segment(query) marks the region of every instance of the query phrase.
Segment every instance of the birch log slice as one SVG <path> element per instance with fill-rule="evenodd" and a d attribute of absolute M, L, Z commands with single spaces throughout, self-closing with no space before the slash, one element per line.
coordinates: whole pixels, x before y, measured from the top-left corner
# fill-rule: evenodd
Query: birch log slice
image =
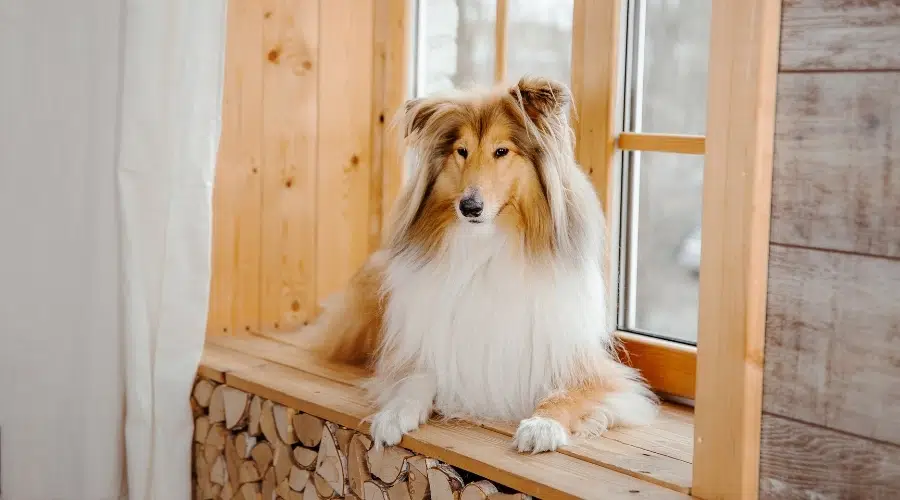
<path fill-rule="evenodd" d="M 410 494 L 411 500 L 424 500 L 430 497 L 430 491 L 428 479 L 428 469 L 437 465 L 438 461 L 419 455 L 406 459 L 409 466 L 407 481 L 408 489 Z"/>
<path fill-rule="evenodd" d="M 289 477 L 288 483 L 291 490 L 298 492 L 302 492 L 308 485 L 309 479 L 310 481 L 311 472 L 296 466 L 292 467 Z"/>
<path fill-rule="evenodd" d="M 225 402 L 224 395 L 226 387 L 225 385 L 219 385 L 214 388 L 210 397 L 209 410 L 208 416 L 211 424 L 222 422 L 223 424 L 225 420 Z"/>
<path fill-rule="evenodd" d="M 322 436 L 322 430 L 324 423 L 321 419 L 305 413 L 299 413 L 293 416 L 293 423 L 294 431 L 301 444 L 306 447 L 311 448 L 318 446 Z"/>
<path fill-rule="evenodd" d="M 487 500 L 491 494 L 495 494 L 499 492 L 496 486 L 489 481 L 481 480 L 466 485 L 463 489 L 460 496 L 460 500 Z"/>
<path fill-rule="evenodd" d="M 327 421 L 322 429 L 321 441 L 319 447 L 316 468 L 316 474 L 326 481 L 334 492 L 339 496 L 344 496 L 345 472 L 347 469 L 347 459 L 338 448 L 335 435 L 337 426 Z"/>
<path fill-rule="evenodd" d="M 210 468 L 210 482 L 224 487 L 228 481 L 228 474 L 224 454 L 216 457 L 215 461 Z"/>
<path fill-rule="evenodd" d="M 206 409 L 202 407 L 197 403 L 193 397 L 189 398 L 192 412 L 192 418 L 195 420 L 201 416 L 206 415 Z"/>
<path fill-rule="evenodd" d="M 273 415 L 277 432 L 282 441 L 287 444 L 291 445 L 299 441 L 294 432 L 293 419 L 297 412 L 292 409 L 279 404 L 273 404 Z"/>
<path fill-rule="evenodd" d="M 209 466 L 205 456 L 205 451 L 203 446 L 195 447 L 194 466 L 196 473 L 198 486 L 200 490 L 201 498 L 205 498 L 211 490 L 211 486 Z"/>
<path fill-rule="evenodd" d="M 239 470 L 243 460 L 238 453 L 235 442 L 236 442 L 237 438 L 230 438 L 226 440 L 225 456 L 226 462 L 226 467 L 228 471 L 229 481 L 233 495 L 233 496 L 237 496 L 239 492 Z"/>
<path fill-rule="evenodd" d="M 270 443 L 273 447 L 273 465 L 275 469 L 276 478 L 276 482 L 281 482 L 288 479 L 293 465 L 292 458 L 292 449 L 287 445 L 281 442 L 276 443 Z"/>
<path fill-rule="evenodd" d="M 266 500 L 273 500 L 275 497 L 276 482 L 274 468 L 269 468 L 265 473 L 261 482 L 262 498 Z"/>
<path fill-rule="evenodd" d="M 224 500 L 231 500 L 234 498 L 235 492 L 229 480 L 222 488 L 219 499 Z"/>
<path fill-rule="evenodd" d="M 313 484 L 312 483 L 312 479 L 302 493 L 303 497 L 302 496 L 303 500 L 319 500 L 319 497 Z"/>
<path fill-rule="evenodd" d="M 366 456 L 368 451 L 371 447 L 372 442 L 367 436 L 357 433 L 351 439 L 348 448 L 347 462 L 348 484 L 352 493 L 361 498 L 365 496 L 364 488 L 364 484 L 372 479 L 368 468 Z"/>
<path fill-rule="evenodd" d="M 238 497 L 242 500 L 257 500 L 261 497 L 260 484 L 255 482 L 246 483 L 241 486 Z"/>
<path fill-rule="evenodd" d="M 201 444 L 205 443 L 210 428 L 210 424 L 207 416 L 203 415 L 195 419 L 194 434 L 194 441 Z"/>
<path fill-rule="evenodd" d="M 211 397 L 216 385 L 207 379 L 200 378 L 194 386 L 192 395 L 194 399 L 200 407 L 205 408 L 209 407 Z"/>
<path fill-rule="evenodd" d="M 242 461 L 250 458 L 251 454 L 257 443 L 257 439 L 246 432 L 242 432 L 235 435 L 234 441 L 237 452 Z"/>
<path fill-rule="evenodd" d="M 214 462 L 217 455 L 224 454 L 226 440 L 231 437 L 229 433 L 222 423 L 214 423 L 211 427 L 208 433 L 204 447 L 205 447 L 205 457 L 208 464 L 212 464 Z"/>
<path fill-rule="evenodd" d="M 350 441 L 356 432 L 351 429 L 344 428 L 338 427 L 335 432 L 335 436 L 338 449 L 342 452 L 345 457 L 349 454 L 349 445 Z"/>
<path fill-rule="evenodd" d="M 229 429 L 237 429 L 245 427 L 248 422 L 250 398 L 248 394 L 243 391 L 230 387 L 224 387 L 223 394 L 225 417 L 225 426 Z"/>
<path fill-rule="evenodd" d="M 396 446 L 392 446 L 377 450 L 374 448 L 369 449 L 367 453 L 367 463 L 369 471 L 373 477 L 377 478 L 387 485 L 391 485 L 398 481 L 406 480 L 409 469 L 409 464 L 406 459 L 413 457 L 414 454 L 402 448 Z"/>
<path fill-rule="evenodd" d="M 259 423 L 261 431 L 266 440 L 270 442 L 274 446 L 278 443 L 282 442 L 278 434 L 275 422 L 273 411 L 275 404 L 269 400 L 263 400 L 261 407 L 260 421 Z"/>
<path fill-rule="evenodd" d="M 262 407 L 263 399 L 257 395 L 254 395 L 251 400 L 250 406 L 248 412 L 248 433 L 252 436 L 257 437 L 261 434 L 260 423 L 260 419 L 262 411 Z"/>
<path fill-rule="evenodd" d="M 438 463 L 436 466 L 429 468 L 428 473 L 429 484 L 432 500 L 455 500 L 458 496 L 460 491 L 463 487 L 463 481 L 459 474 L 449 465 Z"/>
<path fill-rule="evenodd" d="M 239 470 L 239 484 L 244 485 L 242 484 L 260 481 L 262 477 L 257 469 L 256 464 L 251 460 L 246 460 L 241 463 Z"/>
<path fill-rule="evenodd" d="M 277 496 L 283 499 L 288 499 L 290 491 L 292 492 L 289 485 L 289 480 L 284 480 L 286 481 L 279 482 L 276 487 L 275 492 Z"/>
<path fill-rule="evenodd" d="M 377 481 L 366 481 L 363 485 L 363 500 L 389 500 L 388 491 L 388 487 Z"/>
<path fill-rule="evenodd" d="M 253 448 L 250 453 L 250 456 L 254 462 L 260 474 L 264 474 L 273 462 L 274 453 L 271 445 L 267 442 L 258 442 Z"/>
<path fill-rule="evenodd" d="M 318 454 L 316 450 L 309 449 L 301 446 L 293 447 L 293 455 L 294 463 L 302 468 L 309 470 L 315 470 Z"/>
<path fill-rule="evenodd" d="M 343 497 L 344 496 L 334 489 L 331 483 L 316 472 L 312 474 L 312 485 L 307 485 L 308 490 L 309 486 L 313 486 L 317 494 L 320 499 L 331 499 L 339 497 Z M 341 485 L 341 490 L 343 490 L 343 485 Z"/>

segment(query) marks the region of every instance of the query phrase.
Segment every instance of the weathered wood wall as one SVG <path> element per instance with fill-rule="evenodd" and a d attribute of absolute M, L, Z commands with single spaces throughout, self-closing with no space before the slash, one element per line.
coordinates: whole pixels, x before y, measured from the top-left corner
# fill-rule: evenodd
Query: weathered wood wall
<path fill-rule="evenodd" d="M 378 243 L 383 216 L 396 189 L 399 165 L 382 166 L 384 158 L 396 153 L 381 145 L 384 127 L 405 96 L 402 88 L 386 88 L 381 79 L 403 70 L 402 61 L 392 49 L 404 32 L 402 3 L 395 0 L 232 0 L 229 5 L 222 132 L 214 196 L 213 273 L 208 326 L 208 334 L 240 334 L 250 332 L 292 330 L 313 318 L 321 300 L 340 288 Z M 388 26 L 389 15 L 396 21 Z"/>
<path fill-rule="evenodd" d="M 781 55 L 777 105 L 761 457 L 760 498 L 900 498 L 900 0 L 784 0 L 783 7 Z"/>

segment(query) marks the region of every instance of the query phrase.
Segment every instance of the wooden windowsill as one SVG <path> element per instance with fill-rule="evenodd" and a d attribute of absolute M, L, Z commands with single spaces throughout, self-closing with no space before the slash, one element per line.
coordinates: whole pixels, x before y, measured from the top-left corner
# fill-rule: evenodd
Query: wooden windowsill
<path fill-rule="evenodd" d="M 689 408 L 666 404 L 657 423 L 647 428 L 617 429 L 590 440 L 578 439 L 559 452 L 526 457 L 513 451 L 509 445 L 514 426 L 503 424 L 430 423 L 403 438 L 401 446 L 442 461 L 539 498 L 619 498 L 618 494 L 630 498 L 685 498 L 691 487 L 693 441 L 693 415 Z M 367 373 L 357 368 L 321 363 L 294 342 L 288 333 L 268 338 L 253 336 L 236 337 L 218 336 L 208 337 L 199 371 L 200 375 L 362 432 L 368 432 L 368 423 L 361 421 L 374 412 L 359 385 Z"/>

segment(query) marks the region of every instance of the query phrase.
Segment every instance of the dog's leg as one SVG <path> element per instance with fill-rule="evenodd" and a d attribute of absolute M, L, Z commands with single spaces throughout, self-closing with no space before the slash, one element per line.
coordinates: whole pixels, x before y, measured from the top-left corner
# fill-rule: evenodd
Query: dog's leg
<path fill-rule="evenodd" d="M 583 386 L 568 388 L 554 393 L 541 401 L 531 417 L 521 421 L 513 438 L 513 444 L 519 452 L 526 452 L 537 453 L 545 451 L 555 451 L 558 447 L 568 444 L 569 436 L 573 429 L 573 425 L 581 416 L 585 414 L 590 406 L 596 391 L 595 384 L 591 383 Z"/>
<path fill-rule="evenodd" d="M 570 432 L 582 436 L 597 436 L 613 426 L 629 426 L 646 425 L 653 421 L 658 411 L 657 398 L 643 383 L 633 369 L 610 360 L 604 363 L 603 376 L 597 376 L 584 382 L 553 393 L 540 402 L 532 417 L 521 421 L 513 440 L 515 447 L 521 452 L 533 452 L 552 451 L 568 443 Z"/>
<path fill-rule="evenodd" d="M 372 420 L 371 431 L 375 448 L 399 444 L 403 435 L 414 430 L 427 421 L 431 414 L 437 385 L 435 378 L 428 374 L 420 373 L 408 376 L 397 383 L 389 392 L 387 397 L 378 397 L 382 402 L 379 412 L 375 414 Z"/>

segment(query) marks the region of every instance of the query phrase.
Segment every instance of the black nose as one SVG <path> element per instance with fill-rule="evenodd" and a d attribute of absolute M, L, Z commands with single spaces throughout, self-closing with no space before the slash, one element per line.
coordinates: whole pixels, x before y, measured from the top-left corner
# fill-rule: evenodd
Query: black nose
<path fill-rule="evenodd" d="M 474 218 L 480 216 L 483 210 L 483 202 L 475 196 L 466 196 L 460 200 L 459 206 L 461 214 L 468 218 Z"/>

